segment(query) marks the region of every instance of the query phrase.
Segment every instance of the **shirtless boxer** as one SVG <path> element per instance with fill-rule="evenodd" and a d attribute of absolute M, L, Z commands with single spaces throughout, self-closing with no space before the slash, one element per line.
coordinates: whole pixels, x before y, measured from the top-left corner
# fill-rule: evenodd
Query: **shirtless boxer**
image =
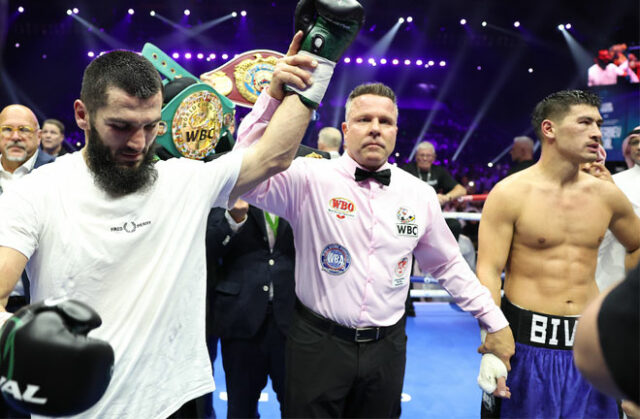
<path fill-rule="evenodd" d="M 541 159 L 533 166 L 503 180 L 494 187 L 485 203 L 479 232 L 478 277 L 491 291 L 495 301 L 499 302 L 511 326 L 516 342 L 516 353 L 511 359 L 511 369 L 506 382 L 511 397 L 500 399 L 485 393 L 483 398 L 482 417 L 618 417 L 616 402 L 597 391 L 581 377 L 574 364 L 571 350 L 578 317 L 588 302 L 597 296 L 598 288 L 594 279 L 598 247 L 609 228 L 633 258 L 637 258 L 640 241 L 640 222 L 626 196 L 610 182 L 605 182 L 579 170 L 579 164 L 596 161 L 602 118 L 598 110 L 601 101 L 594 94 L 579 91 L 562 91 L 549 96 L 536 105 L 531 121 L 542 144 Z M 500 296 L 501 274 L 505 269 L 504 298 Z"/>

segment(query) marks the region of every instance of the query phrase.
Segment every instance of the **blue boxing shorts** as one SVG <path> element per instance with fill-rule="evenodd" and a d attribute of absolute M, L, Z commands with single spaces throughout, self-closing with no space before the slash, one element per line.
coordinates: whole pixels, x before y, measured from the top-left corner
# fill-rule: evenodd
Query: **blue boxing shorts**
<path fill-rule="evenodd" d="M 579 316 L 558 316 L 528 311 L 513 304 L 503 297 L 501 307 L 512 329 L 516 345 L 515 354 L 511 359 L 511 370 L 508 375 L 507 384 L 511 393 L 511 399 L 503 399 L 484 393 L 481 410 L 481 417 L 488 418 L 620 418 L 620 412 L 616 400 L 599 392 L 583 378 L 574 364 L 572 348 Z"/>

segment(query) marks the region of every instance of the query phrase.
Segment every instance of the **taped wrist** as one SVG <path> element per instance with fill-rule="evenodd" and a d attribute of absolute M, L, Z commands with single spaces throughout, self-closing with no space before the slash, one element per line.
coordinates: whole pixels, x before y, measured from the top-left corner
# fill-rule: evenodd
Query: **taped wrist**
<path fill-rule="evenodd" d="M 292 85 L 287 85 L 287 88 L 297 93 L 308 101 L 307 105 L 316 108 L 321 102 L 327 89 L 336 65 L 336 63 L 325 58 L 306 51 L 300 51 L 299 54 L 313 57 L 318 63 L 317 67 L 311 70 L 313 80 L 313 84 L 306 89 L 302 90 Z"/>

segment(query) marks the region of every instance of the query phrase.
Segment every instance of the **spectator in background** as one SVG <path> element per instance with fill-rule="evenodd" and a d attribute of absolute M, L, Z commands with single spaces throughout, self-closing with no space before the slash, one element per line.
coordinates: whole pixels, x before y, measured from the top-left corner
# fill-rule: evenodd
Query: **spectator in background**
<path fill-rule="evenodd" d="M 26 175 L 37 167 L 54 161 L 54 157 L 39 149 L 41 132 L 37 118 L 30 108 L 20 105 L 8 105 L 0 113 L 0 194 L 14 184 L 16 180 Z M 26 274 L 23 272 L 21 281 L 17 283 L 6 304 L 7 311 L 14 312 L 28 303 L 27 297 L 29 288 L 29 284 Z"/>
<path fill-rule="evenodd" d="M 617 283 L 623 279 L 625 274 L 625 248 L 613 235 L 610 230 L 607 230 L 599 246 L 598 259 L 595 276 L 598 287 L 602 291 L 608 288 L 613 284 Z M 625 139 L 626 147 L 626 156 L 632 160 L 632 164 L 629 169 L 604 178 L 616 184 L 620 190 L 624 193 L 631 203 L 636 214 L 640 217 L 640 126 L 634 129 Z M 608 172 L 603 166 L 600 170 Z"/>
<path fill-rule="evenodd" d="M 534 141 L 529 136 L 518 136 L 514 138 L 512 148 L 510 152 L 512 160 L 516 164 L 511 167 L 507 173 L 507 176 L 532 166 L 535 162 L 533 158 Z"/>
<path fill-rule="evenodd" d="M 339 151 L 342 143 L 342 133 L 337 129 L 333 127 L 325 127 L 319 131 L 317 144 L 317 148 L 321 151 L 324 151 L 329 153 L 332 159 L 340 157 Z"/>
<path fill-rule="evenodd" d="M 467 194 L 466 189 L 454 179 L 448 171 L 444 167 L 432 165 L 437 157 L 433 144 L 427 141 L 422 141 L 417 148 L 415 156 L 415 161 L 408 164 L 401 168 L 429 184 L 436 190 L 438 199 L 441 206 L 459 197 Z"/>
<path fill-rule="evenodd" d="M 207 237 L 208 245 L 211 241 L 220 249 L 216 256 L 218 277 L 212 296 L 213 333 L 220 338 L 228 401 L 227 417 L 232 418 L 259 418 L 258 403 L 261 392 L 270 376 L 273 388 L 281 405 L 284 397 L 286 335 L 293 315 L 295 299 L 295 282 L 294 278 L 295 252 L 292 229 L 286 220 L 252 206 L 239 199 L 231 210 L 214 208 L 209 218 Z"/>
<path fill-rule="evenodd" d="M 44 121 L 41 133 L 41 146 L 43 150 L 52 156 L 59 157 L 67 153 L 67 151 L 63 145 L 64 139 L 65 128 L 63 123 L 56 119 L 48 119 Z"/>
<path fill-rule="evenodd" d="M 633 168 L 636 163 L 634 159 L 631 155 L 632 154 L 632 150 L 629 145 L 630 141 L 631 141 L 632 137 L 636 137 L 640 136 L 640 126 L 636 126 L 632 131 L 623 141 L 622 146 L 622 153 L 628 168 Z"/>
<path fill-rule="evenodd" d="M 617 83 L 618 68 L 612 61 L 612 55 L 610 51 L 606 49 L 603 49 L 598 51 L 598 56 L 594 59 L 595 63 L 588 69 L 588 86 L 603 85 L 612 85 Z"/>

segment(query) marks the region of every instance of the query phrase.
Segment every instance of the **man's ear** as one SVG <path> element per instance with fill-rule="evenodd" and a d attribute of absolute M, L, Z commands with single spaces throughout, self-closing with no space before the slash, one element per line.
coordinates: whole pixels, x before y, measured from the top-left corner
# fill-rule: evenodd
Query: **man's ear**
<path fill-rule="evenodd" d="M 542 121 L 541 126 L 541 132 L 543 136 L 552 140 L 556 139 L 555 138 L 555 124 L 550 120 L 546 119 Z"/>
<path fill-rule="evenodd" d="M 85 131 L 89 129 L 89 115 L 85 105 L 80 99 L 76 99 L 74 103 L 74 114 L 76 122 L 79 128 Z"/>

